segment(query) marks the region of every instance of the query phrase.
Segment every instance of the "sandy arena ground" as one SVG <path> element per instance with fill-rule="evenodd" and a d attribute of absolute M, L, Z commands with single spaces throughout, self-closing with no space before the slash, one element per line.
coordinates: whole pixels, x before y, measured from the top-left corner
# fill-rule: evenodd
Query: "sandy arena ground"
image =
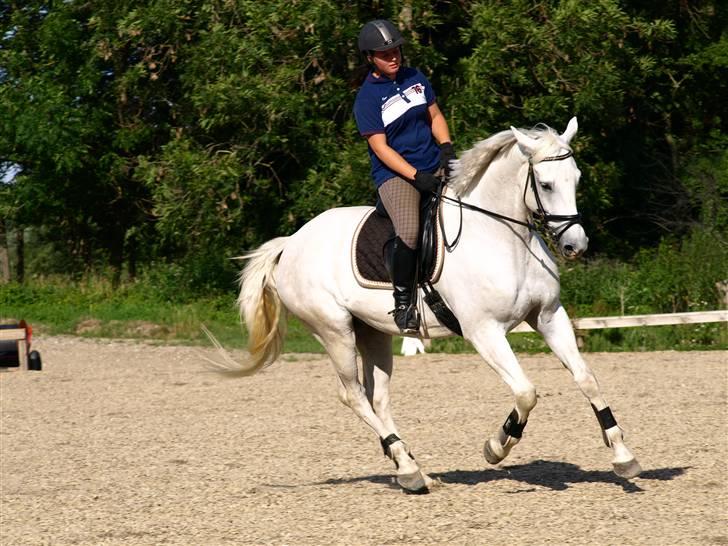
<path fill-rule="evenodd" d="M 551 356 L 520 356 L 525 370 L 539 390 L 540 399 L 519 446 L 496 468 L 482 458 L 483 441 L 501 425 L 512 408 L 512 396 L 494 373 L 475 356 L 423 355 L 396 359 L 392 400 L 400 431 L 425 471 L 442 483 L 427 496 L 404 495 L 392 482 L 393 467 L 366 426 L 336 399 L 336 379 L 329 361 L 318 355 L 287 355 L 261 375 L 230 381 L 204 371 L 194 348 L 49 337 L 35 342 L 43 357 L 44 372 L 0 372 L 0 543 L 4 545 L 77 544 L 89 545 L 344 544 L 465 544 L 482 545 L 551 544 L 728 544 L 728 445 L 727 390 L 728 352 L 586 354 L 644 472 L 630 482 L 611 473 L 611 451 L 604 447 L 595 417 L 566 370 Z"/>

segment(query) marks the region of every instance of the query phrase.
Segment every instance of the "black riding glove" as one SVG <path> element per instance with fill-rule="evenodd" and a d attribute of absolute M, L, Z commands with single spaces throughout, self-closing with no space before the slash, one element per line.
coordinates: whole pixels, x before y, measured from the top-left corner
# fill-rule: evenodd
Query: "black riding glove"
<path fill-rule="evenodd" d="M 446 142 L 441 144 L 440 143 L 441 157 L 441 166 L 444 170 L 445 180 L 447 181 L 449 180 L 452 169 L 450 162 L 457 159 L 453 146 L 451 142 Z"/>
<path fill-rule="evenodd" d="M 422 192 L 436 192 L 440 184 L 439 178 L 433 174 L 425 171 L 417 171 L 415 175 L 413 184 L 415 188 Z"/>

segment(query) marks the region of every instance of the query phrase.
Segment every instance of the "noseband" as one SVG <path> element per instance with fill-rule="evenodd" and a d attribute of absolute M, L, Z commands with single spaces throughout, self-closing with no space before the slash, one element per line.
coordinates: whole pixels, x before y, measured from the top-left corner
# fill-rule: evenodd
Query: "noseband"
<path fill-rule="evenodd" d="M 525 203 L 526 193 L 529 182 L 535 197 L 537 207 L 537 211 L 533 213 L 533 217 L 539 222 L 546 225 L 552 235 L 558 241 L 567 230 L 574 225 L 580 224 L 581 218 L 580 213 L 572 215 L 556 215 L 547 213 L 544 208 L 538 191 L 532 158 L 530 156 L 528 160 L 529 166 L 527 183 L 524 186 L 524 194 L 523 198 Z M 540 162 L 563 160 L 573 156 L 573 152 L 569 151 L 564 154 L 545 158 Z M 557 230 L 548 228 L 548 222 L 567 222 Z"/>
<path fill-rule="evenodd" d="M 572 215 L 556 215 L 547 213 L 544 208 L 537 187 L 532 158 L 528 157 L 529 168 L 526 182 L 524 189 L 523 199 L 525 203 L 527 189 L 530 183 L 537 205 L 537 211 L 531 214 L 537 223 L 526 222 L 513 218 L 467 203 L 462 202 L 460 198 L 454 199 L 443 194 L 445 183 L 440 185 L 436 198 L 458 204 L 460 208 L 460 223 L 457 235 L 452 243 L 448 243 L 442 223 L 442 216 L 440 216 L 440 223 L 446 248 L 450 252 L 455 248 L 462 233 L 462 208 L 476 211 L 494 218 L 521 225 L 532 231 L 539 231 L 539 228 L 547 230 L 558 241 L 569 228 L 580 223 L 581 217 L 579 213 Z M 573 152 L 569 151 L 564 154 L 545 158 L 540 161 L 554 161 L 563 160 L 573 156 Z M 557 230 L 548 228 L 548 222 L 567 222 Z"/>

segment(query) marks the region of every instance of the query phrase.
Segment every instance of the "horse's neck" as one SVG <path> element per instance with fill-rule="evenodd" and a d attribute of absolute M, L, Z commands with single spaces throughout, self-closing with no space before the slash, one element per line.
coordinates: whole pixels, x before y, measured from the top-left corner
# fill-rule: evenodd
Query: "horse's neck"
<path fill-rule="evenodd" d="M 492 162 L 468 194 L 463 200 L 484 209 L 521 221 L 527 221 L 528 213 L 523 197 L 523 186 L 526 182 L 522 161 L 513 152 Z M 520 228 L 519 224 L 514 224 L 510 227 Z"/>
<path fill-rule="evenodd" d="M 553 268 L 553 259 L 539 236 L 530 227 L 517 222 L 530 223 L 529 211 L 524 201 L 524 189 L 528 172 L 527 164 L 521 156 L 513 153 L 499 158 L 491 163 L 471 190 L 460 196 L 463 202 L 514 220 L 498 219 L 488 215 L 474 211 L 459 211 L 457 206 L 446 207 L 444 221 L 446 234 L 451 240 L 457 232 L 456 228 L 461 221 L 462 244 L 457 247 L 460 251 L 458 259 L 469 261 L 475 260 L 481 268 L 483 256 L 500 264 L 511 263 L 515 268 L 512 272 L 523 281 L 528 270 L 526 265 L 534 258 L 547 269 Z M 550 272 L 551 277 L 557 278 L 558 273 Z"/>

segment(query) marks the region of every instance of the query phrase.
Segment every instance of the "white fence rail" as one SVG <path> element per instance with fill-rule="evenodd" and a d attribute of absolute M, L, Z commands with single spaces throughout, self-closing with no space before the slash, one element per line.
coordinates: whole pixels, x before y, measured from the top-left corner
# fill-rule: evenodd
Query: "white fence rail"
<path fill-rule="evenodd" d="M 581 330 L 649 326 L 691 324 L 721 322 L 728 322 L 728 310 L 659 314 L 637 315 L 605 317 L 592 317 L 572 319 L 572 324 L 575 330 Z M 425 352 L 425 345 L 422 340 L 415 338 L 403 338 L 402 354 L 408 356 Z M 510 333 L 525 333 L 534 331 L 527 323 L 521 323 Z"/>
<path fill-rule="evenodd" d="M 575 330 L 583 330 L 611 328 L 689 324 L 719 322 L 728 322 L 728 310 L 692 312 L 661 314 L 637 315 L 605 317 L 592 317 L 572 319 L 572 324 Z M 524 322 L 513 329 L 511 333 L 533 332 L 532 328 Z"/>

